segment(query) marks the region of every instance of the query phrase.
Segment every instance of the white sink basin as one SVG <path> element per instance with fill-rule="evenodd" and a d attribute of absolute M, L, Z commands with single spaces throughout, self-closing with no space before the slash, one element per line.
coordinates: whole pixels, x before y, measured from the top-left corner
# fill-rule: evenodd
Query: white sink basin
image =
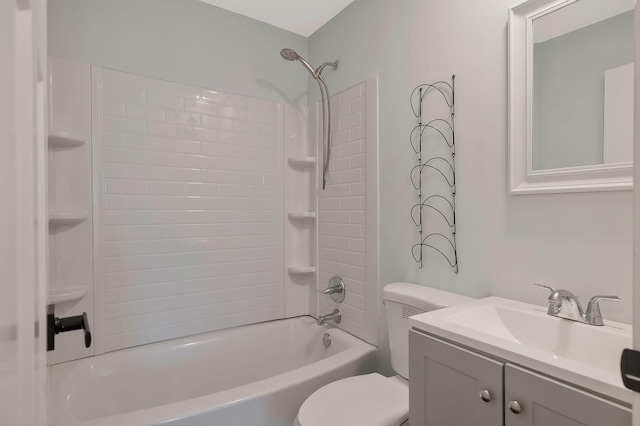
<path fill-rule="evenodd" d="M 460 305 L 411 317 L 410 322 L 414 328 L 538 371 L 621 401 L 631 403 L 631 392 L 623 386 L 619 370 L 622 349 L 632 347 L 631 326 L 606 320 L 604 326 L 593 326 L 549 316 L 545 307 L 494 297 L 489 297 Z"/>

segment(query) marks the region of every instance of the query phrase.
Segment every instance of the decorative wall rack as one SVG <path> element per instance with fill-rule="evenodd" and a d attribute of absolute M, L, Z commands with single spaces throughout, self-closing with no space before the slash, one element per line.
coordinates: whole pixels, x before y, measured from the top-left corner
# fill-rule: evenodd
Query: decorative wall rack
<path fill-rule="evenodd" d="M 412 247 L 412 254 L 419 267 L 424 267 L 424 247 L 434 250 L 442 255 L 457 274 L 459 269 L 456 242 L 456 215 L 455 202 L 456 190 L 455 167 L 455 127 L 454 123 L 455 107 L 455 74 L 450 82 L 442 81 L 417 86 L 412 92 L 410 100 L 412 110 L 417 120 L 417 124 L 410 133 L 410 143 L 417 156 L 417 164 L 411 169 L 410 178 L 417 193 L 418 202 L 411 207 L 411 218 L 419 231 L 419 242 Z"/>

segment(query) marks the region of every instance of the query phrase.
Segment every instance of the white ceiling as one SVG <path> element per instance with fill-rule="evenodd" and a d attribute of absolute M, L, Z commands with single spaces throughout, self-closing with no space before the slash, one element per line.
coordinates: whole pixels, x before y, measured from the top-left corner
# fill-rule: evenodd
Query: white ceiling
<path fill-rule="evenodd" d="M 298 34 L 307 37 L 313 33 L 355 0 L 232 0 L 200 0 L 200 1 L 264 22 Z"/>

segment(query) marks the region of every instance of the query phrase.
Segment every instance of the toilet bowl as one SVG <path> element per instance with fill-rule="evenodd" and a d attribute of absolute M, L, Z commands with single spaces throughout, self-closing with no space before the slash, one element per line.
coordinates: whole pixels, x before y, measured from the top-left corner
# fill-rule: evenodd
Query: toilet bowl
<path fill-rule="evenodd" d="M 386 426 L 400 426 L 408 420 L 408 381 L 400 376 L 395 376 L 388 378 L 377 373 L 364 375 L 351 377 L 328 384 L 312 394 L 301 406 L 295 426 L 353 425 Z"/>
<path fill-rule="evenodd" d="M 409 283 L 393 283 L 385 286 L 383 294 L 387 317 L 392 367 L 399 374 L 390 378 L 376 373 L 350 377 L 333 382 L 319 389 L 307 398 L 300 408 L 294 426 L 352 426 L 356 425 L 379 426 L 398 426 L 408 423 L 409 405 L 408 358 L 408 316 L 474 300 L 468 297 Z"/>

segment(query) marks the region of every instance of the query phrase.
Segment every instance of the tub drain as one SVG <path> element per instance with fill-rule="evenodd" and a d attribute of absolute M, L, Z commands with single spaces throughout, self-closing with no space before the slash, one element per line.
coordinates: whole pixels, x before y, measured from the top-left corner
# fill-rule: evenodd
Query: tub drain
<path fill-rule="evenodd" d="M 331 337 L 329 333 L 325 333 L 323 337 L 323 343 L 325 347 L 329 347 L 331 344 Z"/>

